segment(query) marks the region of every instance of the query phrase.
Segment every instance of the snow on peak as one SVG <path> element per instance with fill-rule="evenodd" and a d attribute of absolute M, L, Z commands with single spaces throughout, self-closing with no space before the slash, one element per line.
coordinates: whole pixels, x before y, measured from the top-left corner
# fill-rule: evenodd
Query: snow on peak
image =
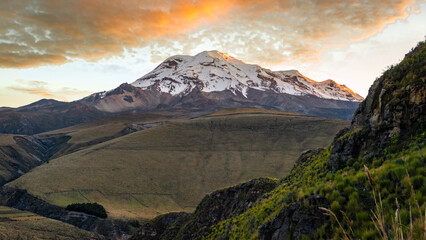
<path fill-rule="evenodd" d="M 355 93 L 344 85 L 340 85 L 331 80 L 327 80 L 322 82 L 317 82 L 304 76 L 298 70 L 276 71 L 272 71 L 253 64 L 247 64 L 227 54 L 214 50 L 199 53 L 194 56 L 180 55 L 169 57 L 152 71 L 132 83 L 132 85 L 143 89 L 150 87 L 156 87 L 159 91 L 169 93 L 173 95 L 185 95 L 197 88 L 204 92 L 208 92 L 229 90 L 235 93 L 240 92 L 247 97 L 247 92 L 250 88 L 264 91 L 269 90 L 280 93 L 285 93 L 295 95 L 314 95 L 322 98 L 351 101 L 363 101 L 362 97 Z"/>

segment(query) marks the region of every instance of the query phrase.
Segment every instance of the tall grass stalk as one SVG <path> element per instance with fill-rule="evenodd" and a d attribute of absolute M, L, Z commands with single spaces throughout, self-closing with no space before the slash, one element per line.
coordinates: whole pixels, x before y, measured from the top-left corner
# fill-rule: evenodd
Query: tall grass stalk
<path fill-rule="evenodd" d="M 371 211 L 372 213 L 371 218 L 374 225 L 380 235 L 380 239 L 387 240 L 391 239 L 394 240 L 402 240 L 406 239 L 410 240 L 414 240 L 414 227 L 412 209 L 412 203 L 409 204 L 409 227 L 405 227 L 410 231 L 405 234 L 406 238 L 404 238 L 404 226 L 401 220 L 400 207 L 399 203 L 397 199 L 395 199 L 396 208 L 394 217 L 392 220 L 392 229 L 390 233 L 386 231 L 385 213 L 383 209 L 383 205 L 380 190 L 378 194 L 377 192 L 378 190 L 374 182 L 368 167 L 364 165 L 364 169 L 367 176 L 368 181 L 372 190 L 372 194 L 374 199 L 375 205 L 375 209 Z M 351 226 L 351 222 L 345 213 L 341 211 L 343 217 L 349 228 L 351 235 L 343 228 L 340 222 L 334 212 L 326 208 L 320 207 L 319 209 L 323 210 L 327 215 L 331 216 L 335 219 L 344 235 L 345 239 L 351 240 L 354 233 Z M 410 176 L 407 171 L 406 175 L 408 180 L 409 185 L 411 189 L 411 195 L 412 201 L 419 212 L 420 222 L 424 223 L 423 230 L 423 235 L 425 240 L 426 240 L 426 209 L 424 216 L 416 198 L 414 188 L 411 181 Z"/>

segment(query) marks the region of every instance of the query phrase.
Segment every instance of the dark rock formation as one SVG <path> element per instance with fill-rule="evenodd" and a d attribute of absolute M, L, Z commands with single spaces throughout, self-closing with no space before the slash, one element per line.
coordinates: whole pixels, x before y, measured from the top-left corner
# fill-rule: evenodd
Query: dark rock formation
<path fill-rule="evenodd" d="M 311 238 L 314 236 L 315 231 L 325 223 L 329 218 L 317 207 L 327 207 L 327 199 L 320 197 L 309 197 L 309 198 L 291 203 L 291 204 L 281 210 L 279 214 L 271 221 L 264 224 L 259 228 L 259 240 L 275 240 L 296 239 L 300 239 L 304 236 Z"/>
<path fill-rule="evenodd" d="M 236 216 L 244 212 L 249 208 L 260 198 L 266 193 L 269 192 L 277 186 L 277 181 L 267 178 L 258 178 L 242 184 L 222 190 L 219 190 L 212 193 L 203 198 L 203 199 L 197 207 L 192 218 L 179 233 L 179 239 L 196 239 L 201 237 L 209 231 L 209 227 L 225 219 Z"/>
<path fill-rule="evenodd" d="M 189 221 L 192 215 L 193 214 L 181 212 L 179 213 L 170 213 L 161 215 L 157 217 L 145 224 L 143 224 L 136 234 L 131 237 L 130 240 L 142 239 L 147 240 L 171 239 L 175 239 L 181 227 Z"/>
<path fill-rule="evenodd" d="M 169 239 L 198 239 L 208 233 L 210 227 L 228 218 L 236 216 L 244 212 L 249 208 L 266 193 L 277 187 L 278 181 L 267 178 L 259 178 L 236 186 L 216 191 L 206 196 L 197 207 L 193 215 L 181 213 L 177 213 L 161 215 L 143 226 L 131 239 L 146 239 L 155 240 L 160 239 L 164 240 Z"/>
<path fill-rule="evenodd" d="M 159 109 L 172 111 L 179 109 L 184 109 L 193 111 L 204 111 L 213 112 L 221 109 L 230 108 L 237 108 L 248 107 L 295 112 L 304 114 L 330 118 L 352 119 L 354 112 L 358 106 L 359 102 L 344 101 L 320 98 L 312 95 L 300 96 L 283 93 L 279 93 L 271 90 L 264 91 L 253 89 L 249 89 L 247 93 L 247 97 L 238 91 L 235 93 L 229 90 L 206 92 L 202 92 L 202 81 L 199 86 L 186 93 L 172 96 L 171 94 L 160 92 L 155 84 L 146 89 L 139 88 L 126 83 L 122 84 L 115 89 L 108 92 L 102 92 L 93 94 L 78 101 L 94 107 L 102 111 L 111 112 L 154 111 Z M 192 79 L 193 82 L 198 82 L 198 79 Z"/>
<path fill-rule="evenodd" d="M 350 129 L 346 130 L 338 135 L 333 143 L 333 148 L 331 154 L 331 166 L 334 171 L 343 168 L 348 160 L 356 158 L 364 152 L 369 154 L 367 157 L 371 158 L 380 149 L 384 147 L 393 141 L 404 141 L 426 129 L 426 71 L 424 67 L 426 64 L 426 46 L 425 42 L 421 42 L 417 47 L 407 54 L 402 62 L 395 66 L 390 67 L 380 78 L 378 78 L 370 88 L 368 96 L 360 105 L 356 111 Z"/>

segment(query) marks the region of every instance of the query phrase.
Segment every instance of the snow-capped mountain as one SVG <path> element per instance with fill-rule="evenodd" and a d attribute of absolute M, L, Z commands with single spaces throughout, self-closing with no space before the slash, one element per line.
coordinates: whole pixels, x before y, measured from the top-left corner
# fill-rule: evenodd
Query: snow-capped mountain
<path fill-rule="evenodd" d="M 328 80 L 321 82 L 317 82 L 304 76 L 296 70 L 282 71 L 272 71 L 253 64 L 247 64 L 242 61 L 232 57 L 227 54 L 216 51 L 205 51 L 193 56 L 179 55 L 168 58 L 155 69 L 141 78 L 132 83 L 131 85 L 144 89 L 155 87 L 160 92 L 183 96 L 189 94 L 193 89 L 197 88 L 203 92 L 216 92 L 228 90 L 234 93 L 240 92 L 243 96 L 247 98 L 249 89 L 254 89 L 264 91 L 271 90 L 277 93 L 282 93 L 299 96 L 308 95 L 312 95 L 321 98 L 356 102 L 364 100 L 363 98 L 344 85 L 340 85 L 332 80 Z"/>
<path fill-rule="evenodd" d="M 174 111 L 179 109 L 192 112 L 210 112 L 226 108 L 250 107 L 286 111 L 331 118 L 351 119 L 362 98 L 344 85 L 340 85 L 331 80 L 317 82 L 304 76 L 296 70 L 284 71 L 272 71 L 261 67 L 257 65 L 247 64 L 226 54 L 216 51 L 206 51 L 193 56 L 187 56 L 179 55 L 168 58 L 152 71 L 139 79 L 130 84 L 124 83 L 115 89 L 93 94 L 78 101 L 104 112 L 114 113 L 140 111 Z"/>

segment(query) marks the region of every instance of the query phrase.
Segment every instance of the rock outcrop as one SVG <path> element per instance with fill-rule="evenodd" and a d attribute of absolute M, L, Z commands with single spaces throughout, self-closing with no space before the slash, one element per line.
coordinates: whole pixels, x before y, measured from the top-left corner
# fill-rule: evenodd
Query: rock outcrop
<path fill-rule="evenodd" d="M 274 189 L 279 184 L 277 180 L 266 178 L 258 178 L 236 186 L 216 191 L 206 196 L 197 207 L 193 215 L 182 213 L 174 213 L 162 215 L 152 220 L 148 223 L 142 226 L 138 231 L 131 239 L 155 240 L 178 239 L 199 239 L 209 231 L 210 227 L 228 218 L 236 216 L 244 212 L 262 197 L 266 193 Z"/>
<path fill-rule="evenodd" d="M 325 223 L 329 218 L 317 207 L 329 207 L 326 199 L 322 197 L 309 197 L 309 198 L 291 203 L 291 204 L 281 210 L 279 214 L 271 221 L 264 224 L 259 228 L 259 240 L 270 240 L 293 239 L 301 239 L 305 236 L 311 238 L 314 236 L 315 231 Z"/>
<path fill-rule="evenodd" d="M 151 220 L 147 223 L 143 224 L 136 234 L 131 237 L 130 240 L 142 239 L 145 240 L 158 240 L 175 239 L 179 231 L 191 218 L 192 214 L 190 213 L 178 212 L 180 213 L 170 213 L 161 215 Z"/>
<path fill-rule="evenodd" d="M 426 46 L 425 42 L 421 42 L 411 52 L 407 54 L 402 62 L 389 68 L 383 75 L 374 82 L 369 91 L 368 97 L 361 103 L 354 116 L 350 129 L 343 130 L 336 137 L 333 143 L 333 148 L 331 154 L 331 167 L 335 171 L 344 167 L 349 159 L 353 159 L 364 153 L 366 158 L 372 158 L 377 151 L 393 141 L 402 141 L 409 140 L 410 136 L 420 133 L 426 129 L 426 71 L 425 67 L 426 51 Z"/>

